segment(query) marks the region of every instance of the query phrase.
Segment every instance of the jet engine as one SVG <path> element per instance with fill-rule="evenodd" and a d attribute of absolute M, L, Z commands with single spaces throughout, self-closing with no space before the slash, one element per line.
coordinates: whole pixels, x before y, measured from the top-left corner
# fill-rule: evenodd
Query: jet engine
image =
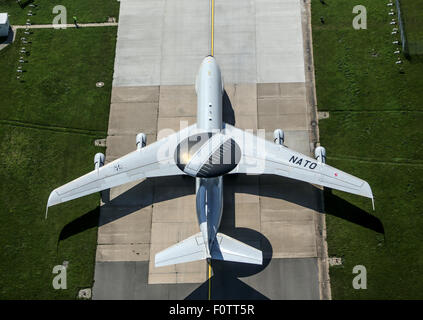
<path fill-rule="evenodd" d="M 326 163 L 326 151 L 324 147 L 320 146 L 319 146 L 315 148 L 315 158 L 318 162 L 319 163 Z"/>
<path fill-rule="evenodd" d="M 96 170 L 103 166 L 104 165 L 105 157 L 103 153 L 99 153 L 95 154 L 94 158 L 94 162 L 95 168 Z"/>
<path fill-rule="evenodd" d="M 283 146 L 284 144 L 284 131 L 280 129 L 276 129 L 274 132 L 273 137 L 274 135 L 274 141 L 275 143 Z"/>
<path fill-rule="evenodd" d="M 136 144 L 137 150 L 139 150 L 144 147 L 146 146 L 146 135 L 143 133 L 138 133 L 136 137 Z"/>

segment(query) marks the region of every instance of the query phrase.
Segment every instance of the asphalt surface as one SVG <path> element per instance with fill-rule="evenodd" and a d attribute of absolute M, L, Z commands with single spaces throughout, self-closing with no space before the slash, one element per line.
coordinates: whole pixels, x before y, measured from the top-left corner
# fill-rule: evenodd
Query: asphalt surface
<path fill-rule="evenodd" d="M 153 259 L 159 242 L 165 235 L 169 242 L 178 242 L 198 231 L 192 185 L 188 179 L 168 178 L 148 181 L 112 189 L 107 203 L 101 209 L 93 299 L 319 299 L 319 231 L 320 191 L 315 187 L 288 179 L 263 176 L 259 178 L 226 178 L 224 212 L 220 231 L 263 250 L 266 259 L 262 267 L 224 262 L 212 262 L 213 274 L 209 283 L 207 265 L 204 261 L 163 268 L 154 268 Z M 178 130 L 180 121 L 195 122 L 196 102 L 193 86 L 199 63 L 211 51 L 209 1 L 187 0 L 178 1 L 152 0 L 127 0 L 121 2 L 112 99 L 107 145 L 106 162 L 133 150 L 136 132 L 146 132 L 149 143 L 163 137 L 163 130 L 169 129 Z M 216 0 L 215 4 L 214 39 L 214 54 L 221 67 L 225 83 L 224 110 L 224 121 L 244 129 L 266 129 L 266 138 L 271 139 L 274 128 L 281 128 L 286 132 L 286 144 L 291 148 L 310 155 L 311 110 L 307 92 L 303 39 L 304 8 L 302 0 Z"/>
<path fill-rule="evenodd" d="M 260 271 L 255 267 L 244 266 L 240 268 L 231 263 L 214 263 L 210 294 L 208 280 L 203 283 L 195 284 L 147 284 L 149 271 L 148 262 L 143 261 L 119 262 L 96 262 L 96 269 L 94 299 L 125 299 L 130 300 L 137 299 L 144 300 L 167 299 L 185 300 L 230 299 L 238 300 L 297 299 L 319 299 L 316 258 L 300 258 L 298 259 L 272 259 L 265 269 Z"/>
<path fill-rule="evenodd" d="M 121 2 L 113 86 L 189 85 L 194 83 L 199 64 L 206 55 L 210 54 L 211 49 L 210 30 L 210 0 L 182 0 L 176 1 L 154 0 L 126 0 Z M 214 54 L 219 63 L 226 83 L 277 83 L 304 82 L 304 60 L 301 21 L 301 10 L 302 0 L 215 0 L 214 41 Z"/>

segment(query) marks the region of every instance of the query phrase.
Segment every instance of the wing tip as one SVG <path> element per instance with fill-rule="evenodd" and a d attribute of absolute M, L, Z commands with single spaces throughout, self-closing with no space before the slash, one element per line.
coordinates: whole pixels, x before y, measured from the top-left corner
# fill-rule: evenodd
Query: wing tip
<path fill-rule="evenodd" d="M 368 182 L 365 182 L 365 186 L 367 190 L 366 190 L 364 195 L 372 200 L 372 206 L 374 212 L 375 210 L 375 205 L 373 193 L 371 188 Z"/>
<path fill-rule="evenodd" d="M 47 219 L 48 215 L 48 211 L 49 207 L 50 207 L 57 204 L 61 202 L 61 200 L 56 191 L 57 190 L 53 190 L 50 194 L 48 200 L 46 208 L 45 219 Z"/>

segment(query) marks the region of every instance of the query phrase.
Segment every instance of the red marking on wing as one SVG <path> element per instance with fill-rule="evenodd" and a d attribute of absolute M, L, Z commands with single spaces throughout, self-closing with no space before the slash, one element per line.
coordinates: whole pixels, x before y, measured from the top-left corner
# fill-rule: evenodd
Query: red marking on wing
<path fill-rule="evenodd" d="M 334 173 L 335 176 L 338 176 L 338 173 Z"/>

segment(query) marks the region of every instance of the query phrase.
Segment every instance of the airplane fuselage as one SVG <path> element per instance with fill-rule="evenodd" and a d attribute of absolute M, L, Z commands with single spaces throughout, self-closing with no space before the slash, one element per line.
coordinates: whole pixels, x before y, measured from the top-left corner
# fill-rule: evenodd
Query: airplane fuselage
<path fill-rule="evenodd" d="M 195 86 L 197 97 L 197 127 L 215 132 L 223 129 L 222 111 L 223 84 L 220 69 L 214 57 L 208 55 L 202 62 L 197 75 Z M 206 248 L 207 257 L 210 258 L 210 251 L 216 238 L 222 215 L 223 209 L 223 176 L 208 178 L 196 178 L 196 208 L 198 220 Z"/>
<path fill-rule="evenodd" d="M 196 79 L 195 87 L 197 95 L 197 127 L 201 129 L 218 130 L 222 129 L 222 106 L 223 86 L 220 69 L 216 61 L 211 55 L 202 60 Z"/>

